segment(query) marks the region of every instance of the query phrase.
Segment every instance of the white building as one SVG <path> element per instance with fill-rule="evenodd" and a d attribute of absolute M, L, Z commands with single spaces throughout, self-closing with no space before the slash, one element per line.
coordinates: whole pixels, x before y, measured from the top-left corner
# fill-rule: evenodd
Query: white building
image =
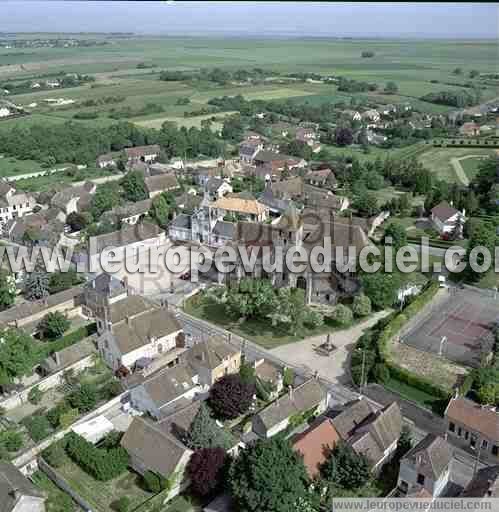
<path fill-rule="evenodd" d="M 0 180 L 0 226 L 4 226 L 9 220 L 18 218 L 31 213 L 36 203 L 35 199 L 30 195 L 23 193 L 17 193 L 15 189 L 6 180 Z"/>
<path fill-rule="evenodd" d="M 397 486 L 403 493 L 410 494 L 420 489 L 424 489 L 434 497 L 440 496 L 448 483 L 450 474 L 453 454 L 449 444 L 441 437 L 433 434 L 429 434 L 414 447 L 401 459 Z"/>
<path fill-rule="evenodd" d="M 133 370 L 137 361 L 141 360 L 142 366 L 176 348 L 182 328 L 173 314 L 163 308 L 153 307 L 145 311 L 140 308 L 136 311 L 129 302 L 120 305 L 121 300 L 112 306 L 118 311 L 116 319 L 112 317 L 113 313 L 111 308 L 111 321 L 105 322 L 103 330 L 98 339 L 98 346 L 99 352 L 108 366 L 116 372 L 120 369 Z"/>
<path fill-rule="evenodd" d="M 464 209 L 462 213 L 447 202 L 443 201 L 431 209 L 431 220 L 435 228 L 441 235 L 453 233 L 455 230 L 462 231 L 462 228 L 466 220 Z"/>

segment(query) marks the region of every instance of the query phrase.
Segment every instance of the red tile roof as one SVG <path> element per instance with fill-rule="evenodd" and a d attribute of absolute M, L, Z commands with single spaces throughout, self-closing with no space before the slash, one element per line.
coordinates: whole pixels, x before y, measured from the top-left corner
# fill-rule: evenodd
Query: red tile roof
<path fill-rule="evenodd" d="M 329 418 L 325 418 L 317 424 L 311 426 L 308 430 L 296 436 L 293 440 L 293 449 L 303 455 L 305 467 L 310 478 L 314 478 L 319 472 L 320 466 L 326 461 L 329 451 L 332 450 L 340 439 L 340 437 L 333 424 Z"/>

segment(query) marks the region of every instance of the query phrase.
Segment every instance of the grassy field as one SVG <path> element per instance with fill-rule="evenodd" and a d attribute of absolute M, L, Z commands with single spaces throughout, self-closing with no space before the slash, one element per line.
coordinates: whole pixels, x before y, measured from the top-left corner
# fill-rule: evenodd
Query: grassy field
<path fill-rule="evenodd" d="M 480 156 L 469 155 L 458 159 L 461 166 L 468 178 L 471 180 L 475 177 L 479 169 L 480 165 L 483 161 L 487 154 Z"/>
<path fill-rule="evenodd" d="M 111 108 L 120 109 L 126 107 L 137 110 L 149 103 L 160 105 L 164 110 L 154 117 L 182 117 L 184 112 L 195 110 L 215 96 L 242 94 L 249 99 L 275 99 L 290 98 L 315 104 L 344 101 L 349 102 L 352 94 L 338 92 L 335 86 L 316 83 L 286 81 L 282 83 L 270 82 L 258 85 L 235 85 L 221 86 L 207 82 L 164 82 L 159 80 L 160 70 L 196 70 L 203 68 L 249 69 L 257 67 L 282 73 L 297 72 L 318 72 L 377 83 L 379 92 L 369 93 L 368 97 L 380 103 L 409 102 L 428 111 L 440 112 L 449 110 L 449 107 L 420 102 L 418 98 L 424 94 L 441 90 L 460 89 L 466 78 L 452 75 L 452 70 L 457 66 L 467 70 L 490 71 L 490 63 L 496 60 L 496 44 L 485 41 L 407 41 L 310 39 L 251 39 L 183 38 L 174 37 L 122 38 L 107 38 L 110 43 L 105 46 L 65 48 L 0 49 L 0 82 L 10 79 L 34 79 L 41 74 L 63 72 L 91 73 L 97 81 L 80 87 L 10 96 L 19 105 L 39 104 L 31 110 L 45 122 L 59 122 L 72 117 L 79 111 L 98 111 L 100 116 L 94 123 L 110 122 L 108 116 Z M 100 105 L 96 107 L 81 107 L 81 102 L 90 99 L 98 100 L 110 96 L 120 96 L 125 99 L 120 103 Z M 69 107 L 50 108 L 42 100 L 53 97 L 71 99 L 77 103 Z M 387 81 L 395 81 L 399 87 L 399 94 L 392 96 L 383 95 L 383 88 Z M 483 91 L 484 100 L 498 95 L 492 86 Z M 359 55 L 367 48 L 375 52 L 375 57 L 367 59 Z M 178 105 L 176 100 L 187 96 L 192 102 L 186 105 Z M 137 65 L 143 62 L 155 67 L 147 69 L 138 69 Z M 32 116 L 22 120 L 29 123 L 37 119 Z"/>
<path fill-rule="evenodd" d="M 211 126 L 213 130 L 221 130 L 223 125 L 223 118 L 229 115 L 235 114 L 237 112 L 223 112 L 225 113 L 190 117 L 163 117 L 143 119 L 134 119 L 133 122 L 140 126 L 151 128 L 160 129 L 164 122 L 175 122 L 179 127 L 183 126 L 187 128 L 195 127 L 200 128 L 202 121 L 213 118 L 217 118 L 216 119 Z"/>
<path fill-rule="evenodd" d="M 35 172 L 42 170 L 39 163 L 35 161 L 31 160 L 19 160 L 15 158 L 11 157 L 4 156 L 0 156 L 0 177 L 4 177 L 17 175 Z"/>
<path fill-rule="evenodd" d="M 461 182 L 451 162 L 452 157 L 459 160 L 468 178 L 472 178 L 476 171 L 479 164 L 479 159 L 474 158 L 471 163 L 466 163 L 468 159 L 462 160 L 462 158 L 467 156 L 480 157 L 486 157 L 492 155 L 494 150 L 483 148 L 436 148 L 432 147 L 418 156 L 418 160 L 431 171 L 437 174 L 441 178 L 451 183 L 459 183 Z"/>

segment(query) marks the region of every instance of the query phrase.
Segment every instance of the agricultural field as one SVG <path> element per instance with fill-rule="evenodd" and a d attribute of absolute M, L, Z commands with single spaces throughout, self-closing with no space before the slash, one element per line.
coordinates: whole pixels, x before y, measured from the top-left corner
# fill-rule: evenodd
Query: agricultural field
<path fill-rule="evenodd" d="M 495 150 L 484 148 L 450 148 L 432 147 L 417 157 L 420 162 L 431 171 L 439 175 L 439 177 L 451 183 L 460 183 L 467 185 L 476 173 L 481 160 L 493 154 Z"/>
<path fill-rule="evenodd" d="M 163 123 L 168 122 L 176 123 L 180 127 L 184 127 L 188 128 L 195 127 L 200 128 L 203 121 L 210 119 L 215 119 L 211 126 L 211 130 L 220 131 L 223 125 L 223 118 L 236 112 L 223 112 L 223 113 L 212 115 L 214 114 L 200 116 L 188 117 L 161 117 L 145 119 L 134 119 L 135 124 L 148 128 L 160 129 Z"/>
<path fill-rule="evenodd" d="M 20 175 L 33 172 L 37 172 L 41 170 L 40 164 L 38 162 L 31 160 L 21 160 L 11 157 L 0 155 L 0 177 L 5 177 L 9 176 Z"/>

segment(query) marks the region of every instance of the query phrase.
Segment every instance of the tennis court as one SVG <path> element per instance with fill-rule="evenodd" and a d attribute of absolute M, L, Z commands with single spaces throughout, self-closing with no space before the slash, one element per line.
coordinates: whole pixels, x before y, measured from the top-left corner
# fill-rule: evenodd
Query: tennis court
<path fill-rule="evenodd" d="M 483 354 L 489 353 L 492 348 L 493 335 L 492 329 L 499 319 L 499 300 L 487 291 L 465 288 L 467 289 L 452 289 L 447 300 L 428 310 L 410 329 L 402 338 L 402 342 L 421 350 L 438 354 L 457 363 L 475 367 L 479 365 Z"/>

